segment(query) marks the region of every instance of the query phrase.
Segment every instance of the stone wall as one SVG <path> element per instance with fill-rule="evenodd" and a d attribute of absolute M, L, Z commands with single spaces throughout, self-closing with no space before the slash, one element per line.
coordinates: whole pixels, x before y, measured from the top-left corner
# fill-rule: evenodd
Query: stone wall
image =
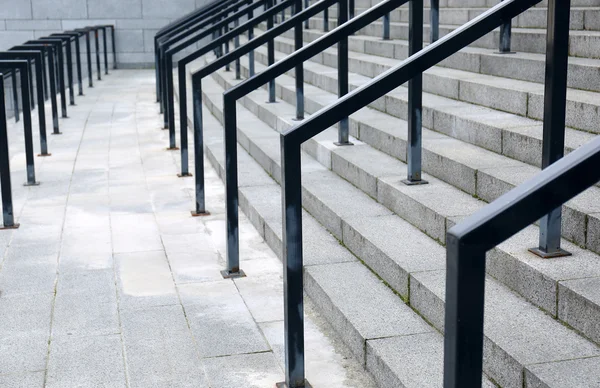
<path fill-rule="evenodd" d="M 116 30 L 117 62 L 121 67 L 137 68 L 153 66 L 153 37 L 158 30 L 171 21 L 190 12 L 194 9 L 206 4 L 209 0 L 0 0 L 0 50 L 4 50 L 28 40 L 65 30 L 97 24 L 115 24 Z"/>

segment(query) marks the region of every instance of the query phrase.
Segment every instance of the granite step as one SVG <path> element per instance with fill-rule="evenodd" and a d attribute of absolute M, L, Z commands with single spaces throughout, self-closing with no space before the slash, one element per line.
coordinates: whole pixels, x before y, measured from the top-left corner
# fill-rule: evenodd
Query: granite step
<path fill-rule="evenodd" d="M 443 336 L 417 314 L 374 274 L 362 264 L 307 212 L 303 210 L 304 264 L 304 286 L 306 294 L 365 368 L 374 375 L 381 387 L 389 387 L 387 381 L 393 381 L 395 385 L 409 388 L 432 387 L 441 387 L 443 373 L 442 362 Z M 280 202 L 281 198 L 280 188 L 240 145 L 238 152 L 241 169 L 239 191 L 241 208 L 271 248 L 281 257 L 282 247 Z M 220 177 L 224 180 L 224 161 L 223 128 L 205 107 L 205 147 L 206 157 L 217 170 Z M 384 347 L 396 338 L 400 339 L 413 349 L 410 360 L 393 357 Z M 484 376 L 484 387 L 493 388 L 493 384 Z M 386 309 L 377 308 L 384 305 Z"/>
<path fill-rule="evenodd" d="M 442 105 L 454 105 L 452 111 L 457 106 L 463 106 L 471 111 L 479 109 L 477 116 L 482 116 L 484 112 L 493 112 L 505 117 L 503 121 L 510 119 L 514 127 L 542 127 L 544 85 L 535 81 L 527 82 L 511 78 L 511 74 L 492 75 L 478 73 L 472 69 L 459 69 L 437 66 L 426 71 L 423 76 L 423 88 L 425 95 L 430 94 L 447 99 Z M 385 43 L 353 37 L 350 42 L 351 50 L 349 54 L 349 69 L 353 74 L 349 84 L 351 88 L 359 86 L 386 70 L 398 64 L 398 59 L 382 57 L 382 53 L 394 48 Z M 591 139 L 595 134 L 600 133 L 599 97 L 598 92 L 569 88 L 567 94 L 567 114 L 566 121 L 567 127 L 581 130 L 576 132 L 570 131 L 567 135 L 567 149 L 569 137 Z M 337 66 L 337 50 L 333 48 L 327 50 L 311 59 L 311 62 L 323 64 L 329 68 L 329 72 Z M 293 50 L 293 40 L 279 36 L 276 41 L 276 50 L 289 55 Z M 325 74 L 329 81 L 322 86 L 330 90 L 337 90 L 335 74 Z M 491 63 L 497 58 L 503 59 L 511 56 L 492 54 Z M 519 65 L 519 61 L 501 71 L 509 74 L 509 69 Z M 378 99 L 370 106 L 385 108 Z M 317 38 L 321 33 L 314 31 L 310 34 Z M 500 69 L 503 62 L 491 65 Z M 600 67 L 590 67 L 598 74 Z M 527 153 L 526 159 L 530 161 L 532 153 Z M 586 73 L 574 71 L 573 76 Z M 576 141 L 575 149 L 582 144 Z M 406 92 L 407 87 L 397 88 Z M 490 141 L 487 135 L 481 138 Z M 591 77 L 590 85 L 594 82 Z M 440 106 L 436 101 L 435 107 Z M 543 61 L 539 63 L 543 68 Z"/>
<path fill-rule="evenodd" d="M 305 154 L 303 159 L 306 166 L 303 173 L 303 207 L 397 292 L 406 299 L 414 309 L 439 330 L 443 330 L 443 296 L 438 293 L 439 278 L 425 276 L 429 273 L 444 273 L 445 251 L 432 239 L 351 184 L 328 169 L 315 167 L 315 160 Z M 520 386 L 537 378 L 553 384 L 557 383 L 544 377 L 530 376 L 528 381 L 524 381 L 525 371 L 530 375 L 536 373 L 529 370 L 529 365 L 600 356 L 600 348 L 588 341 L 515 294 L 495 279 L 488 278 L 488 288 L 493 291 L 486 294 L 487 307 L 484 370 L 496 383 L 507 387 Z M 240 144 L 275 179 L 279 179 L 279 134 L 262 120 L 263 114 L 257 115 L 239 105 L 238 110 Z M 414 372 L 388 374 L 395 369 L 380 367 L 380 362 L 396 362 L 398 368 L 402 362 L 394 345 L 403 340 L 368 341 L 366 363 L 383 387 L 392 382 L 412 382 L 408 386 L 423 386 L 410 380 Z M 278 127 L 284 128 L 292 124 L 293 107 L 283 102 L 276 104 L 264 104 L 266 93 L 261 90 L 251 93 L 255 101 L 279 113 Z M 222 90 L 211 80 L 207 80 L 205 96 L 207 108 L 221 118 Z M 442 189 L 445 185 L 431 176 L 433 189 Z M 357 141 L 357 145 L 346 152 L 371 148 Z M 424 344 L 433 336 L 419 333 Z M 233 83 L 231 73 L 218 73 Z M 430 352 L 436 353 L 435 346 L 428 345 L 423 348 Z M 330 291 L 343 293 L 338 283 Z M 401 179 L 399 175 L 387 177 L 393 181 Z M 334 272 L 330 271 L 323 278 L 330 278 Z M 326 135 L 333 136 L 336 132 L 330 130 Z M 398 242 L 398 233 L 405 237 Z M 377 375 L 385 372 L 385 378 Z"/>
<path fill-rule="evenodd" d="M 546 45 L 546 30 L 539 28 L 526 28 L 512 27 L 512 34 L 511 49 L 518 52 L 545 53 Z M 570 30 L 569 55 L 573 57 L 590 58 L 600 59 L 600 53 L 596 48 L 600 39 L 600 31 Z M 470 47 L 476 47 L 497 50 L 499 39 L 499 29 L 497 28 L 471 44 Z M 408 40 L 408 22 L 390 22 L 390 39 Z M 356 34 L 381 38 L 383 33 L 383 22 L 377 21 L 360 30 Z M 439 24 L 439 36 L 443 37 L 458 27 L 459 25 Z M 310 20 L 309 28 L 323 30 L 323 19 L 318 17 Z M 424 24 L 424 41 L 429 42 L 430 27 L 427 20 Z M 336 18 L 330 18 L 329 25 L 331 30 L 337 25 Z"/>
<path fill-rule="evenodd" d="M 584 6 L 582 7 L 571 7 L 570 26 L 570 30 L 587 30 L 596 31 L 600 30 L 600 7 L 596 6 Z M 486 11 L 490 7 L 466 7 L 462 8 L 454 7 L 441 7 L 439 15 L 439 23 L 446 25 L 455 25 L 459 26 L 464 24 Z M 547 25 L 547 7 L 534 7 L 518 16 L 512 20 L 512 26 L 516 28 L 540 28 L 545 29 Z M 408 7 L 404 6 L 390 13 L 390 22 L 408 22 L 409 18 Z M 430 19 L 430 10 L 428 2 L 425 2 L 424 15 L 424 21 L 428 22 Z M 370 8 L 355 8 L 355 15 L 363 13 Z M 331 17 L 337 15 L 337 7 L 332 7 L 330 10 Z"/>
<path fill-rule="evenodd" d="M 444 115 L 429 112 L 424 108 L 423 121 L 424 125 L 423 170 L 470 194 L 489 202 L 534 175 L 540 169 L 524 162 L 538 162 L 541 157 L 541 124 L 534 128 L 494 128 L 503 125 L 502 118 L 505 114 L 492 111 L 476 116 L 481 126 L 468 125 L 474 113 L 469 106 L 460 106 L 454 101 L 431 95 L 424 95 L 424 106 L 444 111 Z M 400 93 L 390 93 L 386 98 L 384 109 L 379 103 L 372 104 L 380 110 L 370 108 L 364 109 L 351 117 L 351 133 L 372 146 L 400 160 L 405 160 L 407 130 L 406 112 L 407 93 L 403 89 Z M 563 222 L 563 236 L 579 245 L 600 253 L 600 246 L 596 243 L 600 228 L 598 213 L 600 209 L 595 199 L 600 193 L 597 185 L 566 204 Z M 307 112 L 312 113 L 336 99 L 336 95 L 329 92 L 337 90 L 336 71 L 318 64 L 305 63 L 305 81 L 317 86 L 305 86 Z M 581 136 L 582 132 L 569 130 L 567 140 L 567 152 L 590 140 L 594 135 Z M 290 103 L 295 101 L 293 81 L 288 77 L 285 85 L 280 85 L 280 95 Z M 262 48 L 255 53 L 258 61 L 266 61 Z M 539 139 L 531 139 L 529 133 L 538 133 Z M 489 145 L 493 138 L 497 138 L 497 145 Z M 458 121 L 451 116 L 462 116 Z M 435 238 L 444 239 L 442 233 Z M 356 79 L 353 74 L 350 83 Z M 432 126 L 436 131 L 428 130 Z M 278 58 L 285 54 L 277 54 Z M 510 116 L 505 122 L 510 122 Z"/>
<path fill-rule="evenodd" d="M 371 147 L 335 147 L 336 133 L 332 129 L 326 134 L 322 134 L 305 144 L 306 151 L 322 163 L 434 239 L 443 243 L 446 231 L 456 222 L 482 207 L 486 203 L 432 177 L 426 179 L 436 181 L 436 186 L 406 187 L 395 177 L 405 175 L 406 167 L 402 162 Z M 488 273 L 551 315 L 575 327 L 587 336 L 600 343 L 599 326 L 592 324 L 585 318 L 592 316 L 599 318 L 600 297 L 588 294 L 584 296 L 580 288 L 573 292 L 565 290 L 559 293 L 563 282 L 569 279 L 585 279 L 600 283 L 600 268 L 596 254 L 563 240 L 563 246 L 574 254 L 571 258 L 561 258 L 560 262 L 541 259 L 527 251 L 527 247 L 536 245 L 539 230 L 532 226 L 489 253 Z M 265 97 L 254 99 L 249 96 L 242 101 L 260 119 L 277 128 L 286 128 L 286 118 L 293 117 L 294 109 L 284 102 L 264 105 Z M 273 177 L 279 175 L 278 165 L 270 162 L 266 156 L 255 156 Z M 364 119 L 372 123 L 387 123 L 394 127 L 394 120 L 379 120 L 371 116 Z M 403 148 L 404 146 L 388 141 L 392 147 Z M 282 120 L 283 108 L 286 104 L 288 108 Z M 217 74 L 223 86 L 226 80 Z M 397 285 L 397 289 L 406 289 L 406 286 Z M 562 297 L 575 298 L 570 302 Z M 293 80 L 289 79 L 289 86 L 293 85 Z M 566 306 L 582 306 L 577 309 Z"/>

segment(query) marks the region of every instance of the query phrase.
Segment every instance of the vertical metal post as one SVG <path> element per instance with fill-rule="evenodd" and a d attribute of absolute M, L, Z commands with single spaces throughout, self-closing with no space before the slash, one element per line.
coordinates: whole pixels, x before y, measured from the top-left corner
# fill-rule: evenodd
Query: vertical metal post
<path fill-rule="evenodd" d="M 296 120 L 304 120 L 304 83 L 303 64 L 299 63 L 295 68 L 296 98 Z M 296 51 L 303 47 L 303 31 L 302 24 L 298 23 L 294 28 L 294 32 L 295 48 Z M 301 12 L 302 6 L 302 0 L 296 0 L 294 4 L 294 14 Z"/>
<path fill-rule="evenodd" d="M 310 28 L 309 19 L 306 19 L 304 23 L 304 27 L 305 29 L 309 29 Z M 304 0 L 304 9 L 308 8 L 309 6 L 309 0 Z"/>
<path fill-rule="evenodd" d="M 408 185 L 426 184 L 428 182 L 422 179 L 421 163 L 422 155 L 422 73 L 409 80 L 408 90 L 408 132 L 407 154 L 408 176 L 403 182 Z M 410 0 L 409 5 L 409 56 L 413 55 L 422 49 L 423 45 L 423 0 Z"/>
<path fill-rule="evenodd" d="M 570 0 L 561 0 L 559 8 L 559 0 L 548 0 L 548 13 L 544 105 L 542 168 L 546 168 L 564 156 L 565 123 L 567 82 L 569 26 L 570 12 Z M 530 249 L 530 251 L 544 258 L 568 256 L 572 254 L 561 248 L 561 229 L 562 209 L 558 207 L 540 220 L 540 230 L 539 247 Z"/>
<path fill-rule="evenodd" d="M 117 54 L 116 48 L 115 31 L 115 26 L 113 25 L 112 24 L 111 29 L 112 46 L 113 54 L 113 69 L 117 69 L 117 58 L 116 54 Z"/>
<path fill-rule="evenodd" d="M 240 58 L 235 59 L 235 79 L 240 81 L 241 77 L 241 65 Z M 239 48 L 240 44 L 239 35 L 236 35 L 234 39 L 234 43 L 235 49 Z M 239 18 L 236 18 L 234 22 L 234 26 L 236 29 L 239 25 Z M 232 12 L 236 13 L 238 9 L 236 7 Z"/>
<path fill-rule="evenodd" d="M 155 87 L 156 95 L 156 102 L 159 103 L 161 99 L 160 80 L 160 71 L 159 73 L 160 65 L 159 50 L 158 45 L 156 40 L 155 45 L 155 73 L 156 83 Z"/>
<path fill-rule="evenodd" d="M 23 107 L 24 127 L 24 133 L 26 157 L 27 182 L 25 186 L 37 185 L 35 178 L 34 153 L 33 143 L 32 124 L 29 89 L 29 72 L 26 66 L 25 68 L 21 69 L 21 87 Z"/>
<path fill-rule="evenodd" d="M 388 13 L 383 16 L 383 40 L 389 40 L 390 38 L 390 14 Z"/>
<path fill-rule="evenodd" d="M 275 61 L 275 57 L 274 38 L 268 41 L 267 47 L 268 65 L 271 66 Z M 276 90 L 275 79 L 271 79 L 268 84 L 268 91 L 269 93 L 268 102 L 272 103 L 276 102 Z M 272 30 L 274 23 L 273 17 L 269 17 L 267 20 L 267 30 Z M 267 0 L 267 7 L 270 9 L 274 4 L 274 0 Z"/>
<path fill-rule="evenodd" d="M 430 43 L 433 43 L 439 39 L 439 0 L 430 0 Z"/>
<path fill-rule="evenodd" d="M 17 71 L 16 69 L 12 69 L 11 76 L 12 78 L 13 104 L 15 119 L 16 123 L 20 121 L 19 102 L 18 88 Z"/>
<path fill-rule="evenodd" d="M 31 59 L 28 59 L 29 78 L 30 96 L 30 105 L 32 110 L 35 109 L 34 87 L 33 80 L 34 70 L 33 64 Z"/>
<path fill-rule="evenodd" d="M 355 16 L 355 0 L 349 0 L 349 19 L 353 19 Z"/>
<path fill-rule="evenodd" d="M 281 140 L 282 200 L 283 240 L 284 319 L 285 365 L 285 383 L 278 383 L 276 387 L 295 388 L 302 388 L 311 386 L 305 380 L 304 324 L 303 287 L 302 217 L 301 160 L 301 153 L 299 144 L 294 144 L 282 135 Z"/>
<path fill-rule="evenodd" d="M 500 27 L 499 42 L 499 53 L 503 54 L 507 54 L 512 53 L 511 48 L 511 32 L 512 28 L 511 23 L 511 19 L 504 22 Z"/>
<path fill-rule="evenodd" d="M 94 30 L 95 34 L 95 44 L 96 54 L 97 74 L 98 80 L 101 80 L 101 69 L 100 58 L 99 37 L 99 28 L 95 28 Z"/>
<path fill-rule="evenodd" d="M 67 79 L 69 87 L 69 93 L 70 105 L 75 105 L 74 85 L 73 74 L 73 65 L 72 54 L 71 39 L 66 40 L 66 55 L 67 75 Z"/>
<path fill-rule="evenodd" d="M 88 71 L 89 85 L 90 88 L 94 87 L 93 86 L 93 75 L 92 64 L 91 49 L 91 45 L 89 33 L 89 30 L 85 32 L 86 40 L 87 62 Z"/>
<path fill-rule="evenodd" d="M 228 39 L 225 43 L 224 41 L 224 48 L 225 54 L 228 54 L 229 52 L 229 41 Z M 227 34 L 229 31 L 229 24 L 227 24 L 224 28 L 224 34 Z M 228 62 L 225 67 L 225 71 L 229 72 L 230 70 L 230 63 Z"/>
<path fill-rule="evenodd" d="M 187 130 L 187 107 L 186 88 L 187 84 L 186 75 L 186 66 L 178 66 L 180 106 L 180 132 L 181 154 L 181 173 L 177 176 L 182 177 L 190 176 L 189 169 L 188 137 Z"/>
<path fill-rule="evenodd" d="M 168 82 L 168 60 L 166 57 L 166 51 L 163 45 L 161 48 L 161 57 L 162 61 L 161 72 L 162 76 L 161 77 L 162 86 L 161 87 L 162 93 L 161 104 L 162 108 L 161 112 L 163 115 L 163 129 L 168 129 L 168 101 L 169 97 Z"/>
<path fill-rule="evenodd" d="M 197 77 L 192 77 L 193 113 L 194 135 L 194 143 L 195 183 L 195 209 L 192 213 L 192 216 L 200 216 L 211 215 L 207 210 L 206 212 L 205 199 L 204 170 L 203 128 L 202 97 L 201 79 Z"/>
<path fill-rule="evenodd" d="M 227 94 L 224 93 L 223 106 L 225 153 L 226 177 L 225 182 L 226 200 L 226 224 L 227 268 L 221 272 L 224 278 L 228 278 L 245 276 L 244 272 L 240 269 L 239 252 L 239 222 L 238 207 L 239 203 L 238 192 L 237 148 L 237 123 L 236 100 Z"/>
<path fill-rule="evenodd" d="M 169 54 L 165 54 L 166 64 L 166 69 L 167 87 L 166 98 L 168 119 L 167 126 L 169 130 L 169 146 L 168 150 L 176 150 L 180 149 L 176 145 L 175 117 L 174 106 L 174 91 L 173 68 L 173 57 Z M 179 81 L 185 83 L 185 77 Z"/>
<path fill-rule="evenodd" d="M 76 66 L 78 82 L 78 89 L 79 87 L 78 94 L 79 96 L 83 96 L 83 81 L 82 77 L 81 56 L 80 45 L 79 36 L 77 36 L 75 40 L 76 62 Z"/>
<path fill-rule="evenodd" d="M 103 29 L 103 44 L 104 54 L 105 70 L 105 74 L 107 75 L 109 74 L 108 69 L 108 48 L 107 41 L 108 37 L 107 34 L 107 30 L 108 26 L 104 26 Z"/>
<path fill-rule="evenodd" d="M 64 60 L 63 56 L 62 43 L 54 45 L 57 49 L 58 55 L 58 64 L 57 68 L 58 76 L 58 80 L 61 98 L 61 103 L 62 115 L 63 119 L 68 117 L 67 112 L 66 93 L 65 89 L 64 70 Z"/>
<path fill-rule="evenodd" d="M 329 8 L 325 8 L 323 12 L 323 30 L 324 32 L 328 32 L 329 30 Z"/>
<path fill-rule="evenodd" d="M 39 156 L 49 156 L 47 144 L 46 122 L 44 101 L 44 97 L 42 92 L 43 86 L 43 74 L 42 67 L 43 65 L 41 59 L 44 55 L 43 50 L 39 56 L 39 60 L 35 61 L 35 72 L 37 89 L 38 111 L 39 130 L 40 142 L 40 152 Z"/>
<path fill-rule="evenodd" d="M 348 42 L 348 38 L 344 37 L 339 41 L 337 46 L 338 52 L 338 96 L 341 97 L 348 93 Z M 354 144 L 349 141 L 349 120 L 347 116 L 339 122 L 338 136 L 338 140 L 335 144 L 339 146 L 352 145 Z M 338 25 L 342 25 L 347 21 L 348 15 L 348 0 L 338 0 Z"/>
<path fill-rule="evenodd" d="M 51 106 L 53 122 L 53 135 L 61 134 L 59 127 L 58 109 L 58 105 L 56 97 L 57 93 L 56 74 L 54 48 L 52 47 L 47 47 L 49 57 L 48 58 L 50 81 L 49 79 L 50 87 L 50 92 Z"/>
<path fill-rule="evenodd" d="M 483 338 L 485 277 L 485 252 L 478 251 L 469 246 L 461 245 L 459 240 L 448 235 L 447 244 L 446 301 L 444 347 L 444 388 L 481 387 L 482 379 Z"/>
<path fill-rule="evenodd" d="M 2 199 L 3 226 L 1 229 L 16 228 L 20 225 L 14 223 L 14 215 L 12 197 L 12 191 L 10 169 L 10 162 L 7 129 L 7 122 L 5 106 L 4 87 L 4 82 L 0 82 L 0 187 Z M 0 74 L 0 80 L 4 80 L 3 74 Z"/>
<path fill-rule="evenodd" d="M 44 100 L 48 101 L 49 96 L 48 87 L 47 75 L 46 68 L 46 63 L 44 50 L 42 50 L 42 62 L 41 62 L 43 82 L 43 88 Z"/>
<path fill-rule="evenodd" d="M 249 61 L 249 77 L 250 77 L 254 76 L 255 72 L 255 54 L 254 50 L 252 50 L 248 53 Z M 254 33 L 254 26 L 248 30 L 248 41 L 252 40 L 254 36 L 253 31 Z M 253 10 L 251 9 L 248 13 L 248 20 L 252 19 L 253 17 Z M 251 0 L 247 3 L 251 4 Z"/>

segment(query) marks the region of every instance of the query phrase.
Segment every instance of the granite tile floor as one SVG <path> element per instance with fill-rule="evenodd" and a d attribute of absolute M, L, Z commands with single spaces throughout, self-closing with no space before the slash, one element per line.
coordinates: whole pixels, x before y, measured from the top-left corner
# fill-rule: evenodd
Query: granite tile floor
<path fill-rule="evenodd" d="M 69 106 L 69 118 L 60 120 L 62 135 L 49 137 L 51 157 L 36 157 L 36 173 L 41 186 L 23 187 L 25 173 L 22 123 L 9 122 L 11 164 L 15 212 L 20 229 L 0 231 L 0 245 L 3 251 L 0 270 L 0 386 L 29 388 L 120 387 L 197 387 L 230 388 L 271 387 L 283 378 L 283 322 L 282 265 L 242 213 L 240 227 L 243 267 L 248 277 L 224 281 L 219 272 L 224 266 L 224 219 L 223 184 L 206 162 L 207 201 L 212 216 L 192 219 L 193 178 L 178 178 L 179 153 L 165 150 L 168 142 L 167 130 L 163 132 L 154 93 L 154 72 L 150 70 L 116 70 L 76 100 L 77 106 Z M 374 388 L 374 384 L 307 301 L 306 316 L 307 377 L 314 387 L 347 387 Z M 37 127 L 33 129 L 37 147 Z"/>

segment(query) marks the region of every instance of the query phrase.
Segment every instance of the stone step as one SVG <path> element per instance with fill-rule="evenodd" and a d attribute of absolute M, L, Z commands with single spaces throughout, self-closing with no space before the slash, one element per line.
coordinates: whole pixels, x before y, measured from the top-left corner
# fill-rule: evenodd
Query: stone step
<path fill-rule="evenodd" d="M 382 282 L 350 253 L 309 214 L 303 211 L 304 261 L 304 288 L 308 296 L 365 368 L 376 377 L 381 387 L 389 387 L 388 381 L 401 382 L 408 388 L 432 387 L 441 386 L 443 373 L 442 368 L 443 336 L 415 313 Z M 281 198 L 280 188 L 240 145 L 238 152 L 240 167 L 240 207 L 272 249 L 281 257 L 282 247 L 280 202 Z M 224 155 L 222 126 L 205 107 L 204 119 L 206 127 L 204 135 L 206 156 L 224 180 Z M 384 347 L 395 338 L 403 338 L 407 346 L 413 349 L 410 359 L 393 357 Z M 493 384 L 484 376 L 484 387 L 493 388 Z M 383 310 L 378 306 L 387 306 Z M 242 251 L 242 268 L 244 263 Z"/>
<path fill-rule="evenodd" d="M 596 31 L 600 30 L 600 7 L 594 6 L 586 7 L 571 7 L 570 26 L 570 30 L 587 30 Z M 440 9 L 439 16 L 439 23 L 446 25 L 455 25 L 459 26 L 464 24 L 486 11 L 490 7 L 477 7 L 453 8 L 445 7 Z M 534 7 L 518 16 L 512 20 L 512 27 L 519 28 L 541 28 L 545 29 L 547 25 L 547 8 L 538 7 Z M 397 9 L 390 13 L 390 21 L 407 23 L 409 19 L 408 7 L 404 6 Z M 424 12 L 424 22 L 429 25 L 430 15 L 430 10 L 429 5 L 426 1 Z M 330 18 L 337 17 L 337 7 L 330 7 Z M 364 12 L 370 8 L 355 8 L 355 16 Z"/>
<path fill-rule="evenodd" d="M 447 184 L 432 177 L 426 179 L 435 179 L 436 186 L 408 187 L 400 183 L 400 176 L 406 175 L 406 167 L 402 162 L 370 147 L 335 147 L 336 133 L 331 130 L 326 134 L 322 134 L 305 144 L 307 151 L 324 165 L 349 181 L 434 239 L 443 243 L 445 239 L 445 232 L 456 222 L 482 207 L 485 203 Z M 489 255 L 488 273 L 552 315 L 575 327 L 587 336 L 600 343 L 600 333 L 597 326 L 590 326 L 586 316 L 598 316 L 600 298 L 591 298 L 596 302 L 589 303 L 580 291 L 562 294 L 578 301 L 557 300 L 561 282 L 570 279 L 598 279 L 600 272 L 597 255 L 563 240 L 563 246 L 575 255 L 560 259 L 560 265 L 531 254 L 527 251 L 527 247 L 536 245 L 539 230 L 535 227 L 530 227 L 517 236 L 491 251 Z M 293 116 L 295 110 L 290 106 L 284 111 L 285 102 L 263 105 L 267 97 L 254 99 L 247 97 L 242 101 L 255 115 L 276 128 L 286 128 L 286 119 Z M 398 119 L 375 117 L 368 114 L 362 118 L 375 126 L 385 122 L 388 128 L 399 128 Z M 285 76 L 278 78 L 280 95 L 292 95 L 294 80 Z M 261 164 L 274 176 L 280 175 L 277 165 L 266 161 L 263 156 Z M 389 139 L 386 143 L 391 147 L 404 149 L 405 145 Z M 585 307 L 580 310 L 556 307 L 576 304 Z M 399 290 L 406 289 L 391 280 L 385 279 Z M 365 113 L 359 111 L 351 120 Z M 305 90 L 309 94 L 313 94 L 309 87 Z M 226 80 L 221 77 L 220 81 L 225 85 Z"/>
<path fill-rule="evenodd" d="M 440 63 L 440 66 L 470 72 L 540 83 L 544 83 L 545 67 L 545 54 L 519 52 L 509 55 L 497 54 L 497 48 L 492 50 L 484 48 L 466 47 Z M 354 35 L 349 40 L 350 49 L 355 53 L 372 54 L 381 57 L 397 59 L 406 59 L 408 52 L 408 42 L 404 40 L 383 40 L 379 37 L 360 35 Z M 591 91 L 600 91 L 600 60 L 585 58 L 569 57 L 569 65 L 568 84 L 569 88 Z M 304 41 L 313 41 L 322 35 L 322 30 L 312 29 L 304 31 Z M 264 24 L 258 27 L 264 30 Z M 285 36 L 292 37 L 287 34 Z"/>
<path fill-rule="evenodd" d="M 426 71 L 423 76 L 423 88 L 425 92 L 450 99 L 442 105 L 456 105 L 456 101 L 466 102 L 470 110 L 476 105 L 526 118 L 530 120 L 513 119 L 519 122 L 519 127 L 540 126 L 543 114 L 544 84 L 535 82 L 525 82 L 513 79 L 510 74 L 502 75 L 475 74 L 469 70 L 456 69 L 437 66 Z M 350 42 L 349 71 L 355 74 L 351 80 L 351 86 L 358 86 L 399 63 L 397 59 L 382 57 L 381 53 L 394 48 L 379 41 L 352 38 Z M 578 133 L 573 137 L 591 139 L 592 134 L 600 133 L 600 97 L 596 92 L 569 88 L 567 94 L 566 126 L 590 133 Z M 332 48 L 312 58 L 311 61 L 323 64 L 337 68 L 337 50 Z M 294 45 L 289 34 L 284 37 L 277 38 L 277 50 L 287 54 L 293 52 Z M 308 40 L 311 41 L 322 34 L 313 30 Z M 495 54 L 493 59 L 500 57 L 500 61 L 508 56 Z M 368 45 L 368 51 L 365 46 L 357 47 L 358 43 Z M 397 90 L 407 90 L 405 86 Z M 510 66 L 519 66 L 517 62 Z M 499 68 L 501 64 L 493 64 Z"/>
<path fill-rule="evenodd" d="M 489 129 L 482 134 L 476 134 L 477 129 L 465 132 L 462 122 L 445 123 L 439 116 L 430 115 L 424 110 L 423 119 L 424 126 L 423 165 L 424 171 L 455 186 L 468 193 L 489 202 L 493 200 L 538 172 L 538 168 L 508 157 L 513 156 L 505 144 L 495 147 L 470 140 L 479 136 L 480 142 L 489 142 L 491 138 Z M 360 113 L 352 116 L 351 121 L 354 135 L 376 148 L 400 160 L 405 160 L 405 148 L 407 132 L 406 122 L 374 109 L 365 109 Z M 598 222 L 600 209 L 595 199 L 600 193 L 600 188 L 594 187 L 564 205 L 563 233 L 565 237 L 579 245 L 600 253 L 600 246 L 595 242 L 600 231 Z M 336 71 L 306 62 L 305 67 L 305 81 L 325 89 L 306 88 L 306 110 L 312 113 L 336 99 L 336 94 L 328 93 L 323 89 L 337 90 Z M 385 109 L 381 109 L 397 117 L 406 117 L 406 105 L 407 93 L 403 90 L 401 94 L 391 93 L 387 98 Z M 424 106 L 434 106 L 449 115 L 460 113 L 460 109 L 454 101 L 444 102 L 441 97 L 424 98 Z M 515 149 L 523 150 L 521 160 L 530 161 L 532 152 L 541 153 L 541 145 L 534 150 L 523 144 L 525 136 L 518 131 L 513 144 Z M 295 96 L 293 81 L 289 80 L 288 84 L 280 86 L 285 89 L 284 96 L 288 102 L 294 102 Z M 498 121 L 499 117 L 491 113 L 478 117 L 483 122 Z M 256 59 L 266 62 L 262 48 L 256 52 Z M 581 144 L 572 144 L 575 149 L 588 140 L 572 136 L 568 138 L 582 140 Z M 506 132 L 498 130 L 495 138 L 506 136 Z M 433 123 L 433 128 L 443 133 L 431 131 L 426 128 Z M 403 99 L 401 103 L 394 101 L 394 96 Z M 537 131 L 541 138 L 541 127 L 537 126 Z M 472 113 L 468 106 L 463 112 Z M 329 78 L 330 82 L 323 81 L 323 78 Z M 285 54 L 277 54 L 278 59 Z M 487 150 L 476 146 L 483 145 Z M 434 236 L 443 240 L 443 236 Z M 508 156 L 497 155 L 501 153 Z"/>
<path fill-rule="evenodd" d="M 511 49 L 518 52 L 539 53 L 544 54 L 546 47 L 546 30 L 538 28 L 522 28 L 512 27 L 512 34 Z M 569 55 L 573 57 L 590 58 L 600 59 L 600 53 L 596 48 L 600 39 L 600 31 L 593 31 L 571 30 L 569 41 Z M 499 39 L 499 28 L 495 30 L 472 43 L 469 47 L 476 47 L 497 50 Z M 408 23 L 404 22 L 390 22 L 390 39 L 408 40 Z M 381 21 L 372 23 L 356 33 L 359 35 L 366 35 L 381 38 L 383 31 L 383 25 Z M 439 24 L 439 36 L 442 37 L 451 32 L 458 27 L 457 25 Z M 309 25 L 311 29 L 323 30 L 323 22 L 322 18 L 312 18 Z M 425 21 L 424 30 L 424 41 L 429 43 L 429 37 L 430 31 L 428 21 Z M 334 28 L 337 24 L 336 19 L 332 18 L 329 20 L 330 29 Z"/>
<path fill-rule="evenodd" d="M 304 155 L 304 164 L 308 167 L 303 170 L 303 206 L 347 247 L 391 286 L 390 280 L 397 284 L 399 275 L 410 280 L 405 281 L 410 288 L 407 294 L 395 289 L 408 300 L 411 306 L 439 330 L 443 330 L 443 296 L 438 293 L 439 279 L 426 276 L 444 272 L 444 249 L 421 232 L 371 199 L 360 190 L 326 169 L 319 170 L 309 156 Z M 533 364 L 600 356 L 600 349 L 514 294 L 494 279 L 489 278 L 487 287 L 493 291 L 486 294 L 485 372 L 501 386 L 512 387 L 523 386 L 524 371 L 533 374 L 527 367 Z M 238 111 L 240 143 L 276 181 L 279 176 L 271 172 L 279 165 L 279 134 L 264 122 L 247 124 L 254 114 L 239 105 Z M 367 341 L 367 363 L 382 386 L 388 387 L 390 381 L 408 386 L 424 386 L 410 380 L 415 371 L 389 374 L 394 368 L 379 366 L 383 361 L 394 362 L 397 369 L 404 362 L 394 345 L 403 343 L 403 340 L 388 340 L 380 342 Z M 336 276 L 333 269 L 321 275 L 321 279 L 336 278 L 329 291 L 340 296 L 349 294 L 357 298 L 359 288 Z M 208 79 L 204 90 L 210 90 L 205 95 L 207 107 L 221 117 L 222 91 Z M 290 126 L 293 107 L 282 102 L 267 106 L 279 113 L 280 120 L 277 125 Z M 425 352 L 430 355 L 441 349 L 434 335 L 419 334 Z M 258 91 L 252 94 L 255 101 L 265 101 L 266 92 Z M 419 365 L 426 366 L 442 361 L 438 354 L 438 361 L 421 361 Z M 345 148 L 350 151 L 370 147 L 357 143 L 356 148 Z M 229 81 L 234 82 L 230 73 L 219 73 Z M 418 349 L 420 345 L 406 343 L 408 349 Z M 408 365 L 417 365 L 420 360 L 411 360 Z M 545 379 L 552 386 L 558 382 Z M 353 332 L 352 328 L 342 327 L 347 332 Z M 379 377 L 378 373 L 385 373 L 388 377 Z M 379 255 L 383 250 L 390 255 Z M 353 293 L 345 287 L 354 288 Z M 404 238 L 399 241 L 398 234 Z M 529 377 L 532 382 L 536 377 Z"/>

